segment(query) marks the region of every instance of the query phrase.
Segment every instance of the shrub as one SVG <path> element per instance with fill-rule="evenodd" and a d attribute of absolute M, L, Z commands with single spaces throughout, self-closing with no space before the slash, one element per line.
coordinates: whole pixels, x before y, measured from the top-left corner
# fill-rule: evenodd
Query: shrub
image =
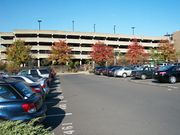
<path fill-rule="evenodd" d="M 19 72 L 21 68 L 17 65 L 13 63 L 8 63 L 7 68 L 6 66 L 6 70 L 10 73 L 18 73 Z"/>
<path fill-rule="evenodd" d="M 0 61 L 0 70 L 5 70 L 6 68 L 6 63 L 2 61 Z"/>
<path fill-rule="evenodd" d="M 49 129 L 46 129 L 42 126 L 44 125 L 39 125 L 35 124 L 37 120 L 34 120 L 27 123 L 24 123 L 20 121 L 5 121 L 1 122 L 0 127 L 0 135 L 53 135 L 53 133 L 50 133 Z"/>

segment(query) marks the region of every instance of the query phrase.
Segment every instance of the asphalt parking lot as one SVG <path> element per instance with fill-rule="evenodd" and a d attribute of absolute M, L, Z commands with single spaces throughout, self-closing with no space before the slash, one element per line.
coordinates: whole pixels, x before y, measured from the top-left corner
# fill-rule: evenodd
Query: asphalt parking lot
<path fill-rule="evenodd" d="M 47 116 L 44 122 L 45 127 L 51 127 L 51 131 L 55 133 L 55 135 L 90 135 L 94 134 L 99 135 L 107 135 L 111 134 L 116 135 L 122 134 L 127 135 L 131 134 L 136 135 L 144 134 L 149 135 L 155 134 L 164 135 L 175 135 L 180 134 L 180 131 L 177 125 L 179 125 L 180 111 L 178 111 L 180 107 L 179 103 L 180 101 L 179 97 L 180 93 L 180 83 L 173 84 L 163 83 L 158 83 L 152 79 L 142 80 L 136 80 L 129 78 L 118 78 L 102 76 L 98 76 L 91 74 L 65 74 L 57 77 L 57 78 L 51 87 L 51 91 L 47 98 L 46 102 L 48 107 Z"/>

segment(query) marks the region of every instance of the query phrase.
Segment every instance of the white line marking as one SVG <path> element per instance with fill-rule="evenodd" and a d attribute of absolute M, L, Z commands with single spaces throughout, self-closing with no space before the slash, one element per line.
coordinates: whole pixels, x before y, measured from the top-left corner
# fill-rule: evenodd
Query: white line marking
<path fill-rule="evenodd" d="M 61 100 L 63 101 L 59 101 L 62 103 L 67 103 L 67 100 Z"/>
<path fill-rule="evenodd" d="M 66 113 L 64 114 L 55 114 L 45 116 L 47 117 L 52 117 L 65 116 L 69 116 L 73 114 L 71 113 Z"/>
<path fill-rule="evenodd" d="M 168 91 L 172 91 L 172 89 L 168 89 Z"/>
<path fill-rule="evenodd" d="M 168 86 L 169 88 L 178 89 L 178 87 L 174 86 Z"/>
<path fill-rule="evenodd" d="M 69 130 L 71 131 L 66 131 L 62 132 L 66 135 L 70 135 L 74 133 L 72 132 L 76 132 L 73 130 Z"/>
<path fill-rule="evenodd" d="M 62 100 L 64 99 L 64 96 L 62 95 L 57 97 Z"/>
<path fill-rule="evenodd" d="M 73 128 L 73 126 L 64 126 L 63 125 L 62 130 L 72 130 Z"/>
<path fill-rule="evenodd" d="M 60 104 L 59 107 L 60 108 L 64 110 L 68 109 L 67 108 L 67 105 L 65 104 Z"/>
<path fill-rule="evenodd" d="M 73 124 L 71 123 L 63 123 L 62 125 L 64 126 L 71 125 Z"/>

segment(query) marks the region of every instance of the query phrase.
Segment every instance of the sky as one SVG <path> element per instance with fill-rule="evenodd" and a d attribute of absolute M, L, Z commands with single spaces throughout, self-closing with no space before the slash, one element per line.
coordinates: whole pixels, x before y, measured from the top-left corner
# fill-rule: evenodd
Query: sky
<path fill-rule="evenodd" d="M 96 32 L 103 33 L 114 33 L 114 24 L 115 26 L 115 34 L 132 34 L 132 27 L 135 27 L 134 32 L 135 35 L 156 36 L 161 36 L 167 33 L 171 34 L 176 31 L 180 30 L 180 0 L 0 0 L 0 32 L 11 32 L 17 29 L 34 29 L 32 30 L 39 29 L 38 20 L 42 20 L 41 25 L 41 30 L 53 30 L 72 31 L 72 21 L 74 21 L 74 31 L 83 32 L 94 32 L 94 23 Z"/>

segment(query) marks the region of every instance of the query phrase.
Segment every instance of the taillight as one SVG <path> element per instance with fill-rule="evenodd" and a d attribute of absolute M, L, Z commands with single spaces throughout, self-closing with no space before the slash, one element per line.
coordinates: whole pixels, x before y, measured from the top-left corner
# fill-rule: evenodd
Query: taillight
<path fill-rule="evenodd" d="M 164 74 L 165 76 L 166 72 L 159 72 L 159 74 L 163 76 Z"/>
<path fill-rule="evenodd" d="M 25 103 L 27 104 L 23 104 L 22 107 L 25 112 L 32 113 L 36 112 L 36 107 L 34 103 Z"/>
<path fill-rule="evenodd" d="M 32 88 L 32 92 L 33 91 L 37 93 L 41 92 L 43 91 L 39 88 Z"/>
<path fill-rule="evenodd" d="M 47 86 L 44 84 L 40 86 L 43 88 L 45 88 Z"/>

